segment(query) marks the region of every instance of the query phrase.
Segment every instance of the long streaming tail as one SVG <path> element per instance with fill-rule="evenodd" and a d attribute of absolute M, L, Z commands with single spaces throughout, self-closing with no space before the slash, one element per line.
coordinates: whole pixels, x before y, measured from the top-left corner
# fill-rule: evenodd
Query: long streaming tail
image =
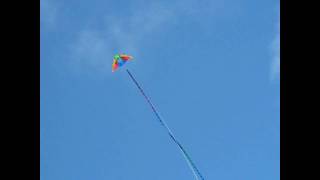
<path fill-rule="evenodd" d="M 162 119 L 155 107 L 151 102 L 147 95 L 145 94 L 143 90 L 139 84 L 133 76 L 128 69 L 126 70 L 129 75 L 144 97 L 147 101 L 148 103 L 151 107 L 157 118 L 160 122 L 161 124 L 167 131 L 172 140 L 177 144 L 183 155 L 194 175 L 197 180 L 199 180 L 199 176 L 201 179 L 201 180 L 205 180 L 204 179 L 200 172 L 193 162 L 190 157 L 187 153 L 185 149 L 183 147 L 178 141 L 173 134 L 167 125 Z"/>

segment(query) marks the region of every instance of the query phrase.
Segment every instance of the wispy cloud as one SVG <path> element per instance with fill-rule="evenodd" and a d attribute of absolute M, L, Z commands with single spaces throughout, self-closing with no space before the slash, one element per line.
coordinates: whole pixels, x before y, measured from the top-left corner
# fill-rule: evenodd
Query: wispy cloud
<path fill-rule="evenodd" d="M 72 57 L 78 62 L 96 68 L 110 67 L 110 61 L 106 61 L 106 57 L 112 57 L 113 54 L 119 52 L 127 52 L 135 55 L 136 56 L 140 54 L 140 50 L 147 36 L 151 37 L 165 29 L 173 25 L 177 22 L 179 16 L 188 14 L 189 15 L 195 12 L 195 8 L 191 8 L 195 1 L 190 0 L 183 4 L 183 1 L 178 1 L 174 3 L 164 4 L 166 3 L 153 1 L 154 2 L 141 4 L 137 3 L 131 7 L 132 14 L 120 17 L 110 14 L 106 14 L 104 21 L 104 27 L 100 28 L 84 29 L 79 32 L 77 38 L 71 46 Z M 142 5 L 143 7 L 144 11 L 137 11 Z"/>
<path fill-rule="evenodd" d="M 112 45 L 112 41 L 106 37 L 102 36 L 99 32 L 92 30 L 84 30 L 79 33 L 79 34 L 77 39 L 72 47 L 71 46 L 72 52 L 72 66 L 78 68 L 88 67 L 100 70 L 103 70 L 108 65 L 105 59 L 111 54 L 110 49 L 111 51 L 110 46 Z"/>
<path fill-rule="evenodd" d="M 132 16 L 120 17 L 110 15 L 106 16 L 104 28 L 98 29 L 84 29 L 80 31 L 76 40 L 72 46 L 73 57 L 86 64 L 97 67 L 104 67 L 105 57 L 112 57 L 113 53 L 120 51 L 125 52 L 129 52 L 137 55 L 139 47 L 142 42 L 143 37 L 156 30 L 164 28 L 173 15 L 171 10 L 160 4 L 153 3 L 148 6 L 145 11 L 136 11 Z"/>
<path fill-rule="evenodd" d="M 272 57 L 271 70 L 271 79 L 274 80 L 280 77 L 280 15 L 277 23 L 276 26 L 276 33 L 273 40 L 271 44 Z"/>

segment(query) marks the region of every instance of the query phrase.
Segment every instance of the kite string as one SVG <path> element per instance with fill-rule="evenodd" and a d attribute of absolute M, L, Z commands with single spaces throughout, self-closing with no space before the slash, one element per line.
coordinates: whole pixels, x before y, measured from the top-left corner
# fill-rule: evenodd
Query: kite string
<path fill-rule="evenodd" d="M 188 164 L 193 173 L 197 180 L 198 180 L 198 176 L 203 180 L 205 180 L 204 179 L 200 172 L 193 162 L 190 157 L 187 153 L 185 149 L 183 147 L 177 140 L 165 122 L 164 122 L 154 106 L 147 95 L 145 94 L 143 90 L 139 84 L 135 79 L 128 69 L 126 69 L 127 72 L 142 94 L 147 101 L 151 107 L 157 118 L 160 122 L 162 126 L 164 126 L 168 132 L 169 135 L 173 141 L 177 144 Z"/>

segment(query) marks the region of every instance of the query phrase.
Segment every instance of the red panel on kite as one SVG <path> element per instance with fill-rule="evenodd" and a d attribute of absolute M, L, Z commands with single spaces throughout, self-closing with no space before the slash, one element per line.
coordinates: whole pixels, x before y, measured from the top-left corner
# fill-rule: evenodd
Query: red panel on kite
<path fill-rule="evenodd" d="M 112 68 L 112 72 L 116 71 L 119 67 L 123 66 L 126 62 L 132 59 L 133 59 L 133 57 L 129 55 L 123 54 L 116 54 L 113 59 Z"/>

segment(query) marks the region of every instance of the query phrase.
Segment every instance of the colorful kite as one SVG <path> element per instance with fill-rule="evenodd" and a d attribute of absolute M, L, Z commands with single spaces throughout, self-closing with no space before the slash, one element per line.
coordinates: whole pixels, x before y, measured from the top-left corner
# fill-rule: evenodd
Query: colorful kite
<path fill-rule="evenodd" d="M 127 72 L 130 77 L 140 91 L 141 93 L 148 103 L 162 126 L 166 129 L 167 132 L 170 137 L 179 148 L 193 173 L 196 179 L 199 180 L 199 178 L 202 180 L 204 180 L 204 177 L 203 177 L 193 161 L 192 162 L 191 158 L 182 145 L 173 134 L 172 132 L 167 125 L 158 112 L 148 96 L 145 94 L 141 86 L 140 85 L 128 69 L 126 69 Z M 133 59 L 133 58 L 134 57 L 123 54 L 118 54 L 114 56 L 114 58 L 112 66 L 112 72 L 114 72 L 120 65 L 120 67 L 124 65 L 126 61 Z"/>
<path fill-rule="evenodd" d="M 116 54 L 113 59 L 112 68 L 112 72 L 116 71 L 118 68 L 119 67 L 123 66 L 127 61 L 133 59 L 133 57 L 125 54 Z"/>

